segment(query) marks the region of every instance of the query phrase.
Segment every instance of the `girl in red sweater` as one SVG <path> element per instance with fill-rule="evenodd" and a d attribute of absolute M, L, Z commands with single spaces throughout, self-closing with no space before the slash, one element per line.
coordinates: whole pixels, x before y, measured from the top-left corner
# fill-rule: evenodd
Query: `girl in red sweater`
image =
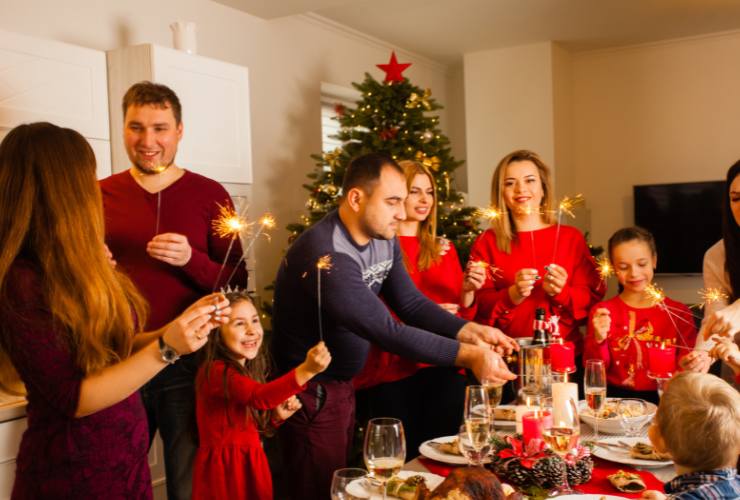
<path fill-rule="evenodd" d="M 242 292 L 225 294 L 231 303 L 231 314 L 228 323 L 212 333 L 204 350 L 205 360 L 198 373 L 196 381 L 196 411 L 200 444 L 195 458 L 193 478 L 193 498 L 197 500 L 235 498 L 254 500 L 272 500 L 273 494 L 270 470 L 260 440 L 260 433 L 269 432 L 301 407 L 299 400 L 295 397 L 309 380 L 326 369 L 332 359 L 323 341 L 307 352 L 306 360 L 298 367 L 273 381 L 265 383 L 268 367 L 268 356 L 263 343 L 263 332 L 257 311 L 248 296 Z"/>
<path fill-rule="evenodd" d="M 584 238 L 578 230 L 570 226 L 555 224 L 556 216 L 549 169 L 537 154 L 526 150 L 520 150 L 509 154 L 500 161 L 493 176 L 491 192 L 491 206 L 501 215 L 491 221 L 491 226 L 474 243 L 466 270 L 466 282 L 479 286 L 473 275 L 482 263 L 487 265 L 487 278 L 475 295 L 463 297 L 463 306 L 469 306 L 470 314 L 476 321 L 498 327 L 511 337 L 532 337 L 535 309 L 544 308 L 548 318 L 558 317 L 559 334 L 565 339 L 573 341 L 580 352 L 581 338 L 577 327 L 585 321 L 591 306 L 604 296 L 605 286 L 599 275 Z"/>
<path fill-rule="evenodd" d="M 655 242 L 652 235 L 642 228 L 632 227 L 618 230 L 609 240 L 608 250 L 621 290 L 618 296 L 598 304 L 592 309 L 585 345 L 584 359 L 604 359 L 607 369 L 608 389 L 607 394 L 611 397 L 637 397 L 658 403 L 656 382 L 647 376 L 648 368 L 648 345 L 657 342 L 693 348 L 696 337 L 696 329 L 692 314 L 685 305 L 666 297 L 660 304 L 656 304 L 645 292 L 647 286 L 652 283 L 657 258 Z M 675 355 L 680 358 L 691 352 L 691 350 L 678 348 Z"/>
<path fill-rule="evenodd" d="M 408 449 L 415 451 L 424 440 L 457 433 L 462 416 L 464 397 L 465 378 L 458 369 L 435 367 L 392 354 L 372 345 L 363 371 L 352 381 L 357 389 L 366 389 L 358 393 L 358 404 L 362 417 L 390 416 L 403 420 Z M 463 273 L 455 247 L 447 240 L 436 236 L 436 186 L 432 175 L 426 167 L 416 161 L 401 161 L 400 166 L 404 169 L 409 194 L 405 201 L 406 219 L 401 223 L 398 236 L 407 271 L 419 290 L 452 314 L 457 314 L 463 286 Z M 473 293 L 474 288 L 466 283 L 466 293 Z"/>

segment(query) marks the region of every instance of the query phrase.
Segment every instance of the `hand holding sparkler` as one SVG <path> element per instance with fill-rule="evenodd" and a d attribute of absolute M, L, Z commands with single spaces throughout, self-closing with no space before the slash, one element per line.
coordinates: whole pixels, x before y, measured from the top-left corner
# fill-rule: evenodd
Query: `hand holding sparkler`
<path fill-rule="evenodd" d="M 541 278 L 538 274 L 538 269 L 528 268 L 521 269 L 515 274 L 514 283 L 509 289 L 509 297 L 516 306 L 531 295 L 535 282 Z"/>
<path fill-rule="evenodd" d="M 712 335 L 725 336 L 731 336 L 740 331 L 740 300 L 736 300 L 734 303 L 716 312 L 709 316 L 702 327 L 702 336 L 705 341 Z"/>
<path fill-rule="evenodd" d="M 318 374 L 326 370 L 332 360 L 331 355 L 323 340 L 310 349 L 307 354 L 304 362 L 299 365 L 295 371 L 297 381 L 299 385 L 303 385 Z"/>
<path fill-rule="evenodd" d="M 711 365 L 714 361 L 707 351 L 701 350 L 692 350 L 679 359 L 678 363 L 682 370 L 700 373 L 707 373 Z"/>
<path fill-rule="evenodd" d="M 147 243 L 146 251 L 151 257 L 176 267 L 183 267 L 189 262 L 192 256 L 192 249 L 186 236 L 178 233 L 164 233 L 155 235 L 152 240 Z"/>
<path fill-rule="evenodd" d="M 549 296 L 553 297 L 561 293 L 567 282 L 568 276 L 568 272 L 561 266 L 552 263 L 545 267 L 546 273 L 543 282 L 543 289 Z"/>
<path fill-rule="evenodd" d="M 597 308 L 592 319 L 592 324 L 594 331 L 594 335 L 596 342 L 600 344 L 607 338 L 611 325 L 611 320 L 610 311 L 606 308 Z"/>
<path fill-rule="evenodd" d="M 736 343 L 729 337 L 713 337 L 712 340 L 715 340 L 716 344 L 712 349 L 709 354 L 712 357 L 720 360 L 729 366 L 736 375 L 740 374 L 740 349 Z"/>

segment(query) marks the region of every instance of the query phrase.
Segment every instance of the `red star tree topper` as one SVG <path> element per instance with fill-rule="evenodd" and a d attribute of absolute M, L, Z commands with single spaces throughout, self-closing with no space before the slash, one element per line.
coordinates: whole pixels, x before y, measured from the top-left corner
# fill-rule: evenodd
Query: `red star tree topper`
<path fill-rule="evenodd" d="M 402 75 L 403 71 L 407 69 L 412 63 L 398 63 L 394 50 L 392 52 L 390 60 L 388 64 L 377 64 L 376 66 L 385 72 L 386 76 L 384 80 L 385 83 L 394 82 L 403 82 L 404 78 Z"/>

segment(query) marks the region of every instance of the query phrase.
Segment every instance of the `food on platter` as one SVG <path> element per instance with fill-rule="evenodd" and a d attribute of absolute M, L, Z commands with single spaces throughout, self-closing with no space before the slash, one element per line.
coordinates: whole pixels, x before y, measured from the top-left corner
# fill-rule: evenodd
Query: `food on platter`
<path fill-rule="evenodd" d="M 509 487 L 507 492 L 494 474 L 481 467 L 455 468 L 442 483 L 430 495 L 426 500 L 516 500 L 522 498 L 521 494 Z"/>
<path fill-rule="evenodd" d="M 642 491 L 646 489 L 646 485 L 642 479 L 638 474 L 625 472 L 626 471 L 620 470 L 616 473 L 606 477 L 616 489 L 622 492 L 633 493 Z"/>
<path fill-rule="evenodd" d="M 619 400 L 608 400 L 598 412 L 594 412 L 591 408 L 584 408 L 582 411 L 593 417 L 601 419 L 610 419 L 620 417 L 617 410 L 618 408 Z M 645 415 L 645 412 L 638 408 L 627 408 L 622 410 L 625 417 L 640 417 Z"/>
<path fill-rule="evenodd" d="M 630 447 L 630 456 L 637 459 L 661 461 L 671 460 L 670 454 L 658 452 L 652 445 L 643 442 L 639 442 Z"/>
<path fill-rule="evenodd" d="M 405 500 L 423 500 L 427 498 L 430 492 L 426 484 L 425 478 L 420 475 L 414 475 L 405 479 L 395 476 L 390 479 L 386 485 L 386 494 L 392 496 Z"/>
<path fill-rule="evenodd" d="M 448 442 L 439 442 L 433 441 L 429 442 L 429 445 L 441 453 L 443 453 L 451 455 L 462 456 L 459 446 L 459 441 L 457 437 Z"/>
<path fill-rule="evenodd" d="M 494 419 L 496 420 L 515 421 L 516 414 L 516 410 L 513 408 L 500 408 L 496 407 L 494 411 Z"/>

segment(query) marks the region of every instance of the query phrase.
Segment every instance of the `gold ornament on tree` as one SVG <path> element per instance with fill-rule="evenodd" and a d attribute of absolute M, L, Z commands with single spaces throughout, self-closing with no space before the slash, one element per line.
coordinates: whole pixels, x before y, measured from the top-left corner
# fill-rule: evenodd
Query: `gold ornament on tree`
<path fill-rule="evenodd" d="M 430 157 L 420 150 L 416 152 L 415 157 L 416 161 L 423 164 L 425 167 L 429 168 L 435 172 L 439 170 L 441 164 L 441 160 L 436 156 L 432 156 Z"/>
<path fill-rule="evenodd" d="M 407 100 L 405 108 L 410 109 L 415 109 L 422 106 L 428 111 L 432 109 L 430 100 L 431 94 L 431 89 L 426 88 L 421 96 L 417 92 L 412 92 Z"/>

